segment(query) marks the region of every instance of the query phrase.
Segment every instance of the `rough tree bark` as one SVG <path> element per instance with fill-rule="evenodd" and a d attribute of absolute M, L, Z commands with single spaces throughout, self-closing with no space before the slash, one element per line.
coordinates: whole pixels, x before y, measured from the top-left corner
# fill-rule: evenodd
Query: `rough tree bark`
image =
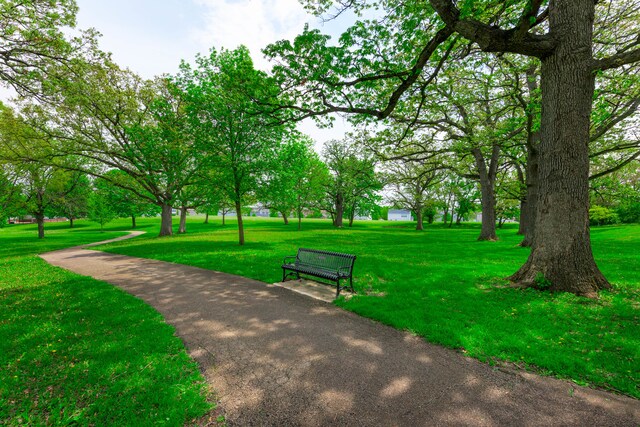
<path fill-rule="evenodd" d="M 500 148 L 497 144 L 492 145 L 492 152 L 488 167 L 480 148 L 475 148 L 472 150 L 479 176 L 481 193 L 482 220 L 481 231 L 478 240 L 494 241 L 498 240 L 496 232 L 496 211 L 495 182 L 497 171 Z"/>
<path fill-rule="evenodd" d="M 186 224 L 187 208 L 183 206 L 180 210 L 180 218 L 179 225 L 178 234 L 185 234 L 186 232 Z"/>
<path fill-rule="evenodd" d="M 521 205 L 521 213 L 519 233 L 525 237 L 519 246 L 530 247 L 533 241 L 535 229 L 535 223 L 537 210 L 538 188 L 538 172 L 539 158 L 540 130 L 536 128 L 535 124 L 537 119 L 535 109 L 531 110 L 530 105 L 537 96 L 536 94 L 539 88 L 536 67 L 532 66 L 526 71 L 528 99 L 519 98 L 527 118 L 526 132 L 527 130 L 526 152 L 527 156 L 525 170 L 525 177 L 526 193 Z"/>
<path fill-rule="evenodd" d="M 356 208 L 354 203 L 352 207 L 351 205 L 351 208 L 349 212 L 349 222 L 348 226 L 351 228 L 353 227 L 353 223 L 355 218 L 355 210 Z"/>
<path fill-rule="evenodd" d="M 529 146 L 527 150 L 526 179 L 526 195 L 521 207 L 520 229 L 521 233 L 524 237 L 519 246 L 530 247 L 533 241 L 535 230 L 535 223 L 537 215 L 538 185 L 538 152 L 537 147 Z"/>
<path fill-rule="evenodd" d="M 417 225 L 416 226 L 416 230 L 420 231 L 424 230 L 423 221 L 423 214 L 421 206 L 419 206 L 415 209 Z"/>
<path fill-rule="evenodd" d="M 595 2 L 591 0 L 553 1 L 549 16 L 550 33 L 555 35 L 557 46 L 550 55 L 542 59 L 541 80 L 542 97 L 541 136 L 539 166 L 539 194 L 536 211 L 535 230 L 531 253 L 526 263 L 510 279 L 517 283 L 529 286 L 543 283 L 553 291 L 565 291 L 594 298 L 599 290 L 609 288 L 609 284 L 596 265 L 591 248 L 588 217 L 588 186 L 589 166 L 588 149 L 590 118 L 595 81 L 592 69 L 592 43 Z"/>
<path fill-rule="evenodd" d="M 242 208 L 240 200 L 236 200 L 235 203 L 236 214 L 238 223 L 238 230 L 239 244 L 240 246 L 244 245 L 245 241 L 242 213 Z"/>
<path fill-rule="evenodd" d="M 132 214 L 131 216 L 132 228 L 136 228 L 136 216 Z"/>
<path fill-rule="evenodd" d="M 334 221 L 334 226 L 340 228 L 344 227 L 343 226 L 344 204 L 344 198 L 342 194 L 338 193 L 336 196 L 336 211 Z"/>
<path fill-rule="evenodd" d="M 448 200 L 445 204 L 445 206 L 442 218 L 443 223 L 447 224 L 447 221 L 449 213 L 449 202 Z"/>
<path fill-rule="evenodd" d="M 159 236 L 169 236 L 173 234 L 172 225 L 172 209 L 171 205 L 165 202 L 161 206 L 162 209 L 161 214 L 161 227 Z"/>
<path fill-rule="evenodd" d="M 42 212 L 37 212 L 36 214 L 35 212 L 36 223 L 37 221 L 38 237 L 40 239 L 44 239 L 45 235 L 44 224 L 44 213 Z"/>
<path fill-rule="evenodd" d="M 280 211 L 280 215 L 281 214 L 285 225 L 287 225 L 289 224 L 288 213 L 283 211 Z"/>

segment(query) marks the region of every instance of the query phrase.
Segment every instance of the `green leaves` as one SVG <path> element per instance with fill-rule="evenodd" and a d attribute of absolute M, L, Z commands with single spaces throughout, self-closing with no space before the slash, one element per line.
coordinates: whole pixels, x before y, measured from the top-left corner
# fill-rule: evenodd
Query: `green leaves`
<path fill-rule="evenodd" d="M 30 1 L 4 0 L 0 2 L 0 14 L 2 21 L 0 28 L 0 81 L 11 85 L 20 92 L 32 95 L 39 93 L 41 85 L 48 76 L 49 68 L 65 62 L 72 52 L 72 43 L 64 36 L 63 27 L 74 27 L 77 8 L 75 0 L 34 0 Z"/>

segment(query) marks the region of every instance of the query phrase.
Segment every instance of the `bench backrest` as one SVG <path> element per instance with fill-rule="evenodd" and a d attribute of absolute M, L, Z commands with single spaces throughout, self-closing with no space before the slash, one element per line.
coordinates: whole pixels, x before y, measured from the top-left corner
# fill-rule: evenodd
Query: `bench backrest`
<path fill-rule="evenodd" d="M 349 272 L 351 272 L 356 256 L 354 255 L 328 251 L 323 251 L 310 249 L 300 248 L 297 255 L 297 262 L 315 267 L 336 270 L 340 268 L 349 268 Z"/>

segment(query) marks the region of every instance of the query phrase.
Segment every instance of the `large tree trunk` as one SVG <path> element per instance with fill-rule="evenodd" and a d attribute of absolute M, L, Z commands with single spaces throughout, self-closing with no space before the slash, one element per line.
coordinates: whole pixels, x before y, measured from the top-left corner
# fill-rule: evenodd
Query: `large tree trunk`
<path fill-rule="evenodd" d="M 35 214 L 36 222 L 37 222 L 38 236 L 39 239 L 43 239 L 45 237 L 44 222 L 44 213 L 40 212 L 39 212 Z"/>
<path fill-rule="evenodd" d="M 136 216 L 132 214 L 131 216 L 132 228 L 136 228 Z"/>
<path fill-rule="evenodd" d="M 452 194 L 450 191 L 447 197 L 447 201 L 446 199 L 443 217 L 443 222 L 446 226 L 448 220 L 449 210 L 452 198 Z M 453 206 L 451 209 L 451 215 L 453 215 Z"/>
<path fill-rule="evenodd" d="M 69 216 L 69 221 L 70 225 L 69 228 L 73 228 L 74 226 L 74 220 L 73 216 Z"/>
<path fill-rule="evenodd" d="M 296 210 L 297 215 L 298 219 L 298 231 L 302 230 L 301 229 L 302 210 L 301 199 L 300 195 L 298 195 L 298 202 Z"/>
<path fill-rule="evenodd" d="M 238 199 L 235 203 L 236 214 L 238 223 L 238 227 L 239 245 L 244 245 L 245 241 L 243 223 L 242 213 L 241 208 L 241 204 L 239 200 Z"/>
<path fill-rule="evenodd" d="M 528 219 L 526 215 L 526 212 L 528 208 L 527 204 L 526 195 L 520 200 L 520 213 L 518 221 L 519 223 L 518 230 L 516 234 L 519 235 L 523 235 L 525 234 L 526 222 Z"/>
<path fill-rule="evenodd" d="M 159 236 L 170 236 L 173 234 L 172 227 L 172 207 L 167 203 L 163 203 L 161 206 L 162 209 L 161 214 L 161 227 Z"/>
<path fill-rule="evenodd" d="M 529 107 L 538 96 L 539 87 L 536 66 L 532 66 L 526 71 L 529 105 L 524 105 L 527 118 L 527 141 L 526 145 L 527 159 L 525 170 L 525 177 L 526 193 L 523 201 L 521 205 L 521 217 L 520 221 L 519 234 L 524 235 L 524 240 L 519 244 L 524 247 L 530 247 L 533 242 L 537 209 L 538 193 L 540 130 L 536 128 L 536 110 Z"/>
<path fill-rule="evenodd" d="M 538 190 L 538 148 L 530 147 L 527 154 L 526 177 L 526 195 L 521 207 L 520 230 L 524 237 L 523 241 L 520 244 L 520 246 L 527 247 L 531 246 L 533 241 L 537 214 Z"/>
<path fill-rule="evenodd" d="M 178 233 L 181 234 L 185 234 L 186 232 L 186 224 L 187 208 L 183 206 L 180 210 L 180 215 L 179 228 Z"/>
<path fill-rule="evenodd" d="M 349 227 L 351 228 L 353 225 L 355 217 L 355 213 L 356 209 L 355 205 L 353 206 L 352 206 L 349 212 Z"/>
<path fill-rule="evenodd" d="M 224 209 L 222 212 L 222 226 L 225 226 L 225 220 L 226 212 Z"/>
<path fill-rule="evenodd" d="M 209 214 L 207 211 L 205 214 L 205 219 L 204 224 L 208 224 L 209 222 Z"/>
<path fill-rule="evenodd" d="M 415 210 L 417 223 L 416 226 L 416 230 L 420 231 L 424 230 L 423 221 L 423 217 L 422 206 L 418 205 Z"/>
<path fill-rule="evenodd" d="M 284 224 L 287 225 L 289 224 L 288 215 L 286 212 L 282 211 L 280 212 L 284 221 Z"/>
<path fill-rule="evenodd" d="M 495 144 L 492 149 L 492 154 L 488 168 L 481 150 L 478 148 L 472 150 L 480 179 L 481 199 L 482 219 L 481 232 L 477 240 L 483 240 L 494 241 L 498 240 L 496 232 L 496 213 L 495 208 L 496 204 L 495 191 L 495 178 L 499 154 L 499 147 Z"/>
<path fill-rule="evenodd" d="M 597 296 L 597 290 L 609 288 L 609 284 L 596 265 L 591 248 L 588 214 L 589 195 L 588 190 L 589 163 L 588 152 L 590 117 L 595 80 L 591 70 L 592 54 L 592 32 L 595 4 L 593 0 L 554 1 L 550 10 L 550 29 L 558 43 L 554 53 L 542 60 L 541 84 L 542 96 L 541 137 L 539 171 L 539 194 L 532 251 L 526 263 L 510 279 L 525 286 L 546 285 L 553 291 L 565 291 L 591 297 Z"/>
<path fill-rule="evenodd" d="M 339 228 L 343 228 L 344 203 L 344 199 L 341 193 L 336 196 L 336 212 L 334 220 L 334 225 Z"/>

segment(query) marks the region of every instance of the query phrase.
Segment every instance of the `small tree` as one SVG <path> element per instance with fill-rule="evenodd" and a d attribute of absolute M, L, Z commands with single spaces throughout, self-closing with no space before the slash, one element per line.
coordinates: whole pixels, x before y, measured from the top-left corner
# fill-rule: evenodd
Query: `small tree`
<path fill-rule="evenodd" d="M 90 196 L 88 204 L 88 211 L 89 219 L 94 222 L 100 224 L 101 232 L 104 232 L 104 225 L 112 221 L 117 215 L 108 201 L 105 192 L 98 190 Z"/>
<path fill-rule="evenodd" d="M 24 201 L 21 195 L 21 188 L 17 185 L 18 181 L 18 177 L 10 171 L 8 165 L 0 165 L 0 228 L 4 226 L 9 218 L 20 210 L 20 208 L 24 206 Z"/>
<path fill-rule="evenodd" d="M 62 196 L 54 202 L 54 208 L 57 213 L 68 218 L 70 228 L 74 227 L 74 219 L 84 217 L 87 213 L 87 206 L 89 195 L 91 191 L 91 185 L 87 176 L 80 172 L 72 172 L 69 180 L 64 185 Z"/>
<path fill-rule="evenodd" d="M 144 193 L 144 189 L 139 186 L 136 181 L 127 174 L 117 169 L 104 173 L 105 179 L 99 178 L 94 182 L 106 199 L 117 217 L 124 218 L 131 218 L 132 228 L 136 228 L 136 218 L 145 215 L 155 215 L 160 212 L 160 207 L 149 202 L 149 199 L 140 197 L 138 193 Z M 138 188 L 136 194 L 126 188 Z"/>
<path fill-rule="evenodd" d="M 244 245 L 245 238 L 242 214 L 243 208 L 255 194 L 259 178 L 272 168 L 277 150 L 287 130 L 272 123 L 279 118 L 267 117 L 265 109 L 261 105 L 269 99 L 272 103 L 279 91 L 278 85 L 264 73 L 255 69 L 247 48 L 241 47 L 233 51 L 223 50 L 219 52 L 212 50 L 208 56 L 196 57 L 197 69 L 193 69 L 186 64 L 182 65 L 180 74 L 175 79 L 186 94 L 185 112 L 199 150 L 211 169 L 216 171 L 215 184 L 221 188 L 234 205 L 238 223 L 238 240 L 240 245 Z"/>
<path fill-rule="evenodd" d="M 334 140 L 326 142 L 323 151 L 323 158 L 330 172 L 330 178 L 325 185 L 325 199 L 322 208 L 331 214 L 335 227 L 342 227 L 344 214 L 348 215 L 350 227 L 352 225 L 354 216 L 359 212 L 372 211 L 378 199 L 377 193 L 384 185 L 375 170 L 375 162 L 373 158 L 346 141 L 338 141 Z"/>
<path fill-rule="evenodd" d="M 278 211 L 282 216 L 287 226 L 289 213 L 294 212 L 298 220 L 298 230 L 301 230 L 301 221 L 304 209 L 313 208 L 323 196 L 324 187 L 329 175 L 326 167 L 312 148 L 312 139 L 293 132 L 289 139 L 279 150 L 273 171 L 264 178 L 266 182 L 262 185 L 258 195 L 260 200 L 270 209 L 270 213 L 274 214 Z"/>
<path fill-rule="evenodd" d="M 412 210 L 417 220 L 416 230 L 423 230 L 423 218 L 429 206 L 429 223 L 432 223 L 436 213 L 436 209 L 433 203 L 429 203 L 430 197 L 429 198 L 430 189 L 444 179 L 444 175 L 440 172 L 441 166 L 440 162 L 436 160 L 431 162 L 421 162 L 404 160 L 394 162 L 388 165 L 388 169 L 389 179 L 392 183 L 392 192 L 391 201 L 394 205 Z"/>

